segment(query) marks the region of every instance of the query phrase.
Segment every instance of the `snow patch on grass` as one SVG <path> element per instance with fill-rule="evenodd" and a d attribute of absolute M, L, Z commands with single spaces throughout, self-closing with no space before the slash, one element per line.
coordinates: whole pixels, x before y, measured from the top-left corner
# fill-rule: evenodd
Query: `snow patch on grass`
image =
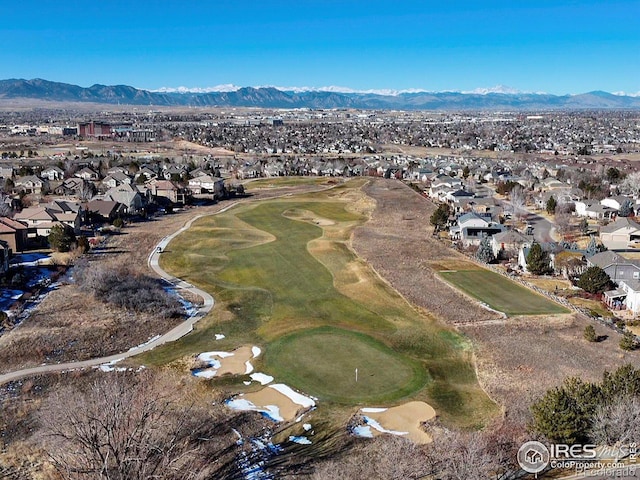
<path fill-rule="evenodd" d="M 241 411 L 256 411 L 277 422 L 284 421 L 284 419 L 280 413 L 279 407 L 275 405 L 267 405 L 263 407 L 259 407 L 247 400 L 242 398 L 234 398 L 236 399 L 227 400 L 226 405 L 230 408 Z"/>
<path fill-rule="evenodd" d="M 289 441 L 297 444 L 306 445 L 311 445 L 312 443 L 307 437 L 303 436 L 289 436 Z"/>
<path fill-rule="evenodd" d="M 288 386 L 284 384 L 275 384 L 273 385 L 269 385 L 269 388 L 272 388 L 286 396 L 293 402 L 306 408 L 310 408 L 316 406 L 315 401 L 311 398 L 303 395 L 295 391 Z"/>
<path fill-rule="evenodd" d="M 259 382 L 262 385 L 266 385 L 270 383 L 275 379 L 271 376 L 266 374 L 257 372 L 258 373 L 252 373 L 250 376 L 251 380 Z"/>

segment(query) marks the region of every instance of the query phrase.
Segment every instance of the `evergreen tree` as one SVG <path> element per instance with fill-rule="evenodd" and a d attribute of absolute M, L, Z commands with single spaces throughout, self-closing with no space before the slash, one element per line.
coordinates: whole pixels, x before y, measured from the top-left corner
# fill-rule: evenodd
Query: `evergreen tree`
<path fill-rule="evenodd" d="M 547 391 L 544 396 L 532 404 L 531 409 L 533 416 L 532 428 L 554 442 L 573 444 L 593 440 L 590 436 L 590 428 L 596 419 L 597 414 L 604 408 L 624 399 L 640 395 L 640 370 L 628 364 L 619 368 L 613 373 L 605 372 L 601 384 L 586 383 L 578 378 L 569 378 L 560 386 Z"/>
<path fill-rule="evenodd" d="M 554 214 L 557 206 L 557 202 L 554 196 L 550 196 L 546 204 L 546 210 L 549 215 Z"/>
<path fill-rule="evenodd" d="M 540 399 L 531 406 L 531 411 L 533 415 L 533 423 L 535 430 L 541 433 L 554 442 L 572 444 L 585 442 L 587 430 L 588 432 L 590 410 L 585 411 L 585 403 L 590 404 L 591 400 L 577 398 L 576 392 L 587 393 L 590 389 L 587 385 L 576 379 L 568 379 L 563 386 L 555 388 L 549 391 Z M 569 381 L 574 383 L 573 388 L 566 388 Z"/>
<path fill-rule="evenodd" d="M 588 256 L 592 256 L 598 253 L 598 246 L 594 236 L 592 235 L 591 235 L 589 243 L 587 246 L 586 251 L 586 255 Z"/>
<path fill-rule="evenodd" d="M 636 369 L 632 364 L 625 364 L 612 373 L 605 371 L 603 375 L 603 380 L 600 387 L 605 401 L 611 402 L 622 397 L 640 396 L 640 369 Z"/>
<path fill-rule="evenodd" d="M 481 242 L 477 252 L 476 253 L 476 258 L 480 261 L 487 264 L 491 263 L 495 261 L 495 257 L 490 241 L 490 237 L 484 237 Z"/>
<path fill-rule="evenodd" d="M 596 342 L 597 340 L 597 336 L 594 327 L 591 325 L 587 325 L 584 330 L 584 331 L 583 335 L 586 340 L 590 342 Z"/>
<path fill-rule="evenodd" d="M 618 212 L 618 216 L 621 217 L 629 217 L 634 215 L 634 211 L 630 200 L 625 200 L 627 201 L 624 201 L 620 208 Z"/>
<path fill-rule="evenodd" d="M 526 258 L 527 270 L 534 275 L 543 275 L 552 273 L 553 271 L 550 265 L 550 260 L 549 253 L 544 251 L 539 243 L 534 243 L 531 248 Z"/>
<path fill-rule="evenodd" d="M 609 275 L 601 268 L 597 266 L 591 266 L 578 278 L 577 286 L 590 293 L 602 293 L 608 287 L 611 282 Z"/>
<path fill-rule="evenodd" d="M 450 207 L 446 204 L 440 204 L 436 210 L 433 213 L 430 218 L 430 223 L 434 226 L 436 231 L 438 231 L 446 226 L 449 218 L 450 212 Z"/>
<path fill-rule="evenodd" d="M 71 248 L 72 244 L 75 242 L 76 238 L 72 228 L 66 225 L 60 224 L 56 224 L 51 229 L 48 239 L 51 249 L 61 252 L 68 252 Z"/>
<path fill-rule="evenodd" d="M 584 235 L 587 235 L 589 230 L 589 224 L 587 219 L 585 218 L 583 218 L 579 223 L 579 228 L 580 232 Z"/>
<path fill-rule="evenodd" d="M 623 176 L 622 172 L 618 169 L 614 167 L 611 167 L 607 169 L 606 174 L 606 179 L 611 183 L 616 183 L 623 178 Z"/>

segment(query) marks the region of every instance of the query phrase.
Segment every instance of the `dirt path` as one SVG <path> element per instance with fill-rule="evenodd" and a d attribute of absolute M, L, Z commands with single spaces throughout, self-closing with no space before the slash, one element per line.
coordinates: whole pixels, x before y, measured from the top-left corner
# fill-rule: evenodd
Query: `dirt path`
<path fill-rule="evenodd" d="M 174 341 L 189 333 L 193 329 L 193 325 L 202 318 L 207 315 L 214 305 L 214 299 L 210 294 L 169 274 L 160 268 L 158 264 L 159 253 L 158 248 L 162 249 L 177 235 L 190 228 L 193 222 L 204 215 L 197 215 L 189 220 L 182 228 L 161 240 L 149 257 L 148 264 L 160 276 L 176 287 L 180 291 L 185 291 L 202 298 L 203 303 L 194 314 L 168 332 L 147 343 L 124 352 L 109 356 L 82 361 L 45 365 L 16 371 L 0 375 L 0 384 L 2 384 L 28 376 L 91 367 L 120 360 L 134 356 L 166 343 Z M 230 204 L 225 208 L 230 208 L 235 204 Z"/>

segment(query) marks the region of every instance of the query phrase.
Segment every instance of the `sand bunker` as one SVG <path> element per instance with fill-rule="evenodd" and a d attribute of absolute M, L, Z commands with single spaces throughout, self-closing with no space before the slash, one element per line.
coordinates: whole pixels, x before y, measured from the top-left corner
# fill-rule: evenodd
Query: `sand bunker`
<path fill-rule="evenodd" d="M 431 443 L 432 437 L 421 429 L 421 423 L 433 419 L 436 415 L 435 410 L 429 405 L 423 402 L 414 401 L 399 406 L 388 408 L 364 408 L 360 410 L 365 420 L 365 425 L 358 426 L 354 429 L 354 433 L 359 436 L 370 437 L 385 433 L 404 436 L 416 443 L 420 444 Z"/>
<path fill-rule="evenodd" d="M 315 401 L 311 398 L 303 395 L 295 391 L 286 385 L 282 384 L 273 384 L 259 391 L 240 395 L 226 402 L 230 408 L 238 410 L 256 411 L 261 413 L 276 421 L 293 421 L 301 413 L 315 406 Z"/>
<path fill-rule="evenodd" d="M 255 346 L 243 346 L 231 352 L 206 352 L 202 353 L 197 357 L 199 361 L 208 363 L 209 367 L 197 369 L 193 370 L 193 375 L 204 378 L 212 378 L 215 376 L 220 376 L 225 374 L 238 375 L 250 374 L 254 370 L 250 360 L 260 355 L 261 349 Z"/>

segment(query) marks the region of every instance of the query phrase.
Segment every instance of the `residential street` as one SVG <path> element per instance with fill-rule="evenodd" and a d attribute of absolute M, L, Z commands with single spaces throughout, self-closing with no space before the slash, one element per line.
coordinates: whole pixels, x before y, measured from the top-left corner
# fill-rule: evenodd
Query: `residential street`
<path fill-rule="evenodd" d="M 542 243 L 554 242 L 555 240 L 552 235 L 552 232 L 555 228 L 554 224 L 547 219 L 535 213 L 529 212 L 527 219 L 528 223 L 533 226 L 533 234 L 534 238 L 537 242 Z"/>

